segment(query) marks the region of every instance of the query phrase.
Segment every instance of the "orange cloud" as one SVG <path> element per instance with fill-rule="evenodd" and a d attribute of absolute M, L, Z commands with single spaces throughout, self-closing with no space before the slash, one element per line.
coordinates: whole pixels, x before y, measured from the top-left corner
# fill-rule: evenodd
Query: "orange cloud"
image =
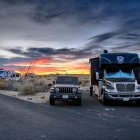
<path fill-rule="evenodd" d="M 38 64 L 39 65 L 39 64 L 47 64 L 50 61 L 50 58 L 39 58 L 34 60 L 26 61 L 26 62 L 17 62 L 17 63 L 12 64 L 13 66 L 31 66 L 32 65 L 34 66 Z M 11 65 L 11 64 L 10 64 Z"/>
<path fill-rule="evenodd" d="M 24 73 L 26 69 L 30 68 L 29 72 L 31 73 L 40 74 L 38 75 L 51 74 L 57 74 L 55 73 L 60 74 L 89 74 L 89 68 L 88 63 L 82 62 L 76 62 L 76 59 L 75 61 L 67 62 L 55 61 L 49 58 L 38 58 L 40 59 L 36 59 L 31 61 L 25 62 L 21 62 L 20 64 L 20 62 L 12 64 L 13 66 L 17 66 L 20 68 L 15 71 L 17 71 L 23 73 Z"/>

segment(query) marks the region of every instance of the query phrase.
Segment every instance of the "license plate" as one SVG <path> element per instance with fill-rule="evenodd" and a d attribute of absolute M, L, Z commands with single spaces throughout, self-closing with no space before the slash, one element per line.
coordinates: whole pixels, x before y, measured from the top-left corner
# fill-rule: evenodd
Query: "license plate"
<path fill-rule="evenodd" d="M 129 98 L 123 98 L 123 101 L 129 101 Z"/>
<path fill-rule="evenodd" d="M 62 98 L 64 99 L 68 99 L 68 95 L 63 95 Z"/>

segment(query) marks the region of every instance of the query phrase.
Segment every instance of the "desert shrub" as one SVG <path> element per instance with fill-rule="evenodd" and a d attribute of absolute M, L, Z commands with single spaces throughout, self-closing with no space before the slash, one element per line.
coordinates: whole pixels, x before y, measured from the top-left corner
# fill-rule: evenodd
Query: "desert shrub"
<path fill-rule="evenodd" d="M 0 89 L 3 90 L 8 90 L 17 91 L 21 84 L 21 82 L 17 81 L 8 81 L 4 79 L 0 79 Z"/>
<path fill-rule="evenodd" d="M 4 90 L 7 89 L 8 85 L 6 80 L 4 79 L 0 79 L 0 90 Z"/>
<path fill-rule="evenodd" d="M 6 90 L 13 90 L 13 81 L 6 81 L 7 85 Z"/>
<path fill-rule="evenodd" d="M 82 85 L 85 86 L 87 86 L 89 84 L 89 80 L 87 79 L 86 79 L 82 81 Z"/>
<path fill-rule="evenodd" d="M 35 83 L 37 79 L 33 78 L 29 78 L 25 80 L 32 83 Z"/>
<path fill-rule="evenodd" d="M 47 85 L 43 85 L 41 86 L 35 86 L 35 91 L 38 92 L 44 92 L 48 90 L 47 86 L 46 88 Z"/>
<path fill-rule="evenodd" d="M 22 95 L 30 95 L 35 93 L 34 85 L 30 83 L 26 83 L 24 84 L 19 87 L 19 94 Z"/>
<path fill-rule="evenodd" d="M 89 84 L 89 80 L 90 82 L 89 77 L 90 76 L 82 76 L 78 79 L 83 83 L 80 85 L 84 86 L 88 86 Z"/>
<path fill-rule="evenodd" d="M 48 91 L 49 88 L 47 83 L 45 83 L 47 82 L 43 80 L 39 80 L 34 83 L 36 93 L 37 92 L 43 92 Z"/>
<path fill-rule="evenodd" d="M 15 91 L 19 91 L 20 86 L 21 88 L 22 83 L 18 82 L 14 82 L 13 85 L 12 90 Z"/>

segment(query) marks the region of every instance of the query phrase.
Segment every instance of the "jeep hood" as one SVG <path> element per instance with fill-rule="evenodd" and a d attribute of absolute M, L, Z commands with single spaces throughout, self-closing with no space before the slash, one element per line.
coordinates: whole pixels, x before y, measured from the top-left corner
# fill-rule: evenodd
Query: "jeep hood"
<path fill-rule="evenodd" d="M 79 86 L 78 85 L 70 84 L 57 84 L 53 87 L 74 87 L 78 88 Z"/>

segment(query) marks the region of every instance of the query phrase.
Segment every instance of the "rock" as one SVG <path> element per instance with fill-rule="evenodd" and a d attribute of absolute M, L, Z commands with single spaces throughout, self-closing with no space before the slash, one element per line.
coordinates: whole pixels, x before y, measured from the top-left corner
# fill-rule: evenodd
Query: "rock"
<path fill-rule="evenodd" d="M 45 96 L 43 96 L 39 98 L 44 99 L 45 99 Z"/>
<path fill-rule="evenodd" d="M 28 100 L 32 100 L 32 98 L 27 98 Z"/>

